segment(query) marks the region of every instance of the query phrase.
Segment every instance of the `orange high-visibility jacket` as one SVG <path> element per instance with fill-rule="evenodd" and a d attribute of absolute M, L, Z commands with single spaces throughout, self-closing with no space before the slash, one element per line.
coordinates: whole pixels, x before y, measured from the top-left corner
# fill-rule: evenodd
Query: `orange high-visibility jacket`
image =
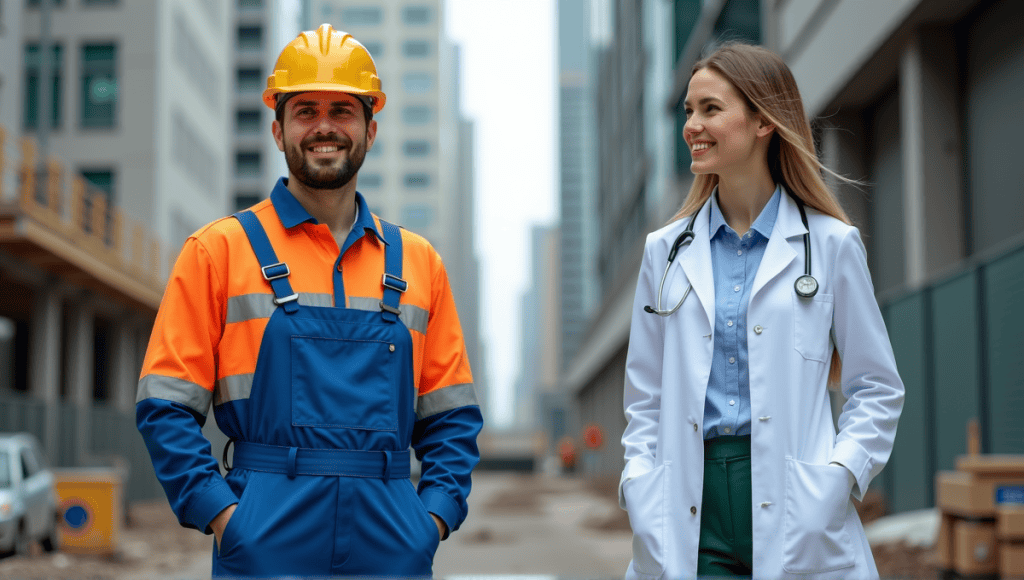
<path fill-rule="evenodd" d="M 204 530 L 218 512 L 237 500 L 226 485 L 207 446 L 196 438 L 212 402 L 215 408 L 249 397 L 265 327 L 275 308 L 273 294 L 239 221 L 229 217 L 214 222 L 188 238 L 173 270 L 158 313 L 142 369 L 137 400 L 137 418 L 163 486 L 182 524 Z M 465 519 L 470 471 L 479 458 L 474 441 L 482 423 L 459 321 L 444 265 L 434 248 L 423 237 L 403 230 L 403 276 L 409 288 L 401 297 L 400 319 L 408 328 L 412 338 L 418 434 L 428 426 L 435 436 L 444 431 L 447 416 L 461 409 L 471 410 L 452 422 L 459 425 L 449 436 L 459 441 L 434 450 L 430 468 L 425 458 L 420 495 L 428 509 L 444 519 L 452 531 Z M 279 260 L 290 267 L 289 281 L 301 304 L 380 311 L 385 246 L 378 217 L 371 215 L 362 196 L 357 194 L 358 218 L 342 251 L 327 227 L 311 217 L 288 190 L 282 178 L 269 199 L 251 208 L 265 229 Z M 445 457 L 455 448 L 457 457 Z M 335 300 L 343 294 L 344 306 Z"/>

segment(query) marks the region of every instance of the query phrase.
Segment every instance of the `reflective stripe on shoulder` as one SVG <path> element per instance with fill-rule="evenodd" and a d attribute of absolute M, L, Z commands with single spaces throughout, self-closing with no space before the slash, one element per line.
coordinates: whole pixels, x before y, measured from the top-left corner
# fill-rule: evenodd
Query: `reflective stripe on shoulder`
<path fill-rule="evenodd" d="M 250 398 L 252 388 L 254 380 L 254 373 L 226 376 L 218 380 L 213 399 L 215 405 L 220 405 L 228 402 Z"/>
<path fill-rule="evenodd" d="M 416 414 L 418 420 L 443 412 L 461 407 L 474 405 L 478 404 L 473 383 L 452 385 L 435 390 L 418 397 Z"/>
<path fill-rule="evenodd" d="M 199 385 L 185 380 L 164 376 L 151 374 L 144 377 L 139 381 L 136 404 L 146 399 L 160 399 L 179 403 L 185 405 L 203 415 L 207 415 L 213 395 L 213 393 Z"/>
<path fill-rule="evenodd" d="M 410 330 L 414 330 L 422 334 L 426 334 L 429 316 L 428 311 L 415 305 L 401 304 L 399 306 L 401 320 Z M 380 305 L 381 299 L 377 298 L 359 297 L 348 297 L 349 307 L 353 309 L 368 311 L 380 311 Z"/>
<path fill-rule="evenodd" d="M 270 317 L 278 306 L 273 303 L 274 297 L 272 293 L 255 293 L 230 297 L 228 301 L 226 324 Z M 333 298 L 330 294 L 318 293 L 299 293 L 298 302 L 304 306 L 321 307 L 333 307 Z"/>

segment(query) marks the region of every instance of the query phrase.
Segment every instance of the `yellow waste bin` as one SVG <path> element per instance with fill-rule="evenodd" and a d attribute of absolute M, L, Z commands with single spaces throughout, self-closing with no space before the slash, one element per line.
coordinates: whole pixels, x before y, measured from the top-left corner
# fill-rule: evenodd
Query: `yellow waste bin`
<path fill-rule="evenodd" d="M 58 502 L 60 542 L 61 550 L 69 553 L 92 554 L 112 554 L 116 551 L 123 521 L 123 479 L 119 470 L 107 468 L 75 468 L 55 470 L 55 485 Z"/>

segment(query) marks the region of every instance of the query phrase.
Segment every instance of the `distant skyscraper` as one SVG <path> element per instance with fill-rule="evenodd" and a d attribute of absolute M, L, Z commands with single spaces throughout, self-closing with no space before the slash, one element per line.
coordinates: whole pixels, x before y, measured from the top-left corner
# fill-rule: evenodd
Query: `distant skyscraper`
<path fill-rule="evenodd" d="M 562 268 L 560 278 L 561 358 L 560 365 L 564 370 L 576 354 L 585 332 L 588 312 L 596 300 L 596 285 L 594 281 L 594 251 L 597 239 L 595 223 L 595 123 L 591 39 L 590 0 L 559 0 L 558 9 L 560 144 L 560 256 Z"/>

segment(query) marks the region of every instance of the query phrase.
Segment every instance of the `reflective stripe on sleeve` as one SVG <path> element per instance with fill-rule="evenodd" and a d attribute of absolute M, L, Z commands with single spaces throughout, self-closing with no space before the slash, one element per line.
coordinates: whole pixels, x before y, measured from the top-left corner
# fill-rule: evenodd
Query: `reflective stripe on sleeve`
<path fill-rule="evenodd" d="M 426 310 L 415 305 L 403 304 L 399 304 L 400 318 L 407 328 L 425 334 L 427 329 L 429 314 Z M 380 311 L 380 305 L 381 299 L 377 298 L 359 297 L 349 297 L 349 307 L 353 309 L 368 311 Z"/>
<path fill-rule="evenodd" d="M 234 323 L 263 318 L 269 318 L 278 306 L 273 303 L 274 294 L 254 293 L 230 297 L 228 301 L 226 324 Z M 333 298 L 330 294 L 316 293 L 299 293 L 298 302 L 304 306 L 321 307 L 333 307 Z"/>
<path fill-rule="evenodd" d="M 137 403 L 149 398 L 166 400 L 183 404 L 206 417 L 213 396 L 212 392 L 195 383 L 171 377 L 151 374 L 143 377 L 139 382 L 137 396 Z"/>
<path fill-rule="evenodd" d="M 422 419 L 439 413 L 466 406 L 477 405 L 478 403 L 472 382 L 444 387 L 419 396 L 417 402 L 417 419 Z"/>
<path fill-rule="evenodd" d="M 218 380 L 214 396 L 214 404 L 219 405 L 236 400 L 249 399 L 254 381 L 254 373 L 249 373 L 223 377 Z"/>

